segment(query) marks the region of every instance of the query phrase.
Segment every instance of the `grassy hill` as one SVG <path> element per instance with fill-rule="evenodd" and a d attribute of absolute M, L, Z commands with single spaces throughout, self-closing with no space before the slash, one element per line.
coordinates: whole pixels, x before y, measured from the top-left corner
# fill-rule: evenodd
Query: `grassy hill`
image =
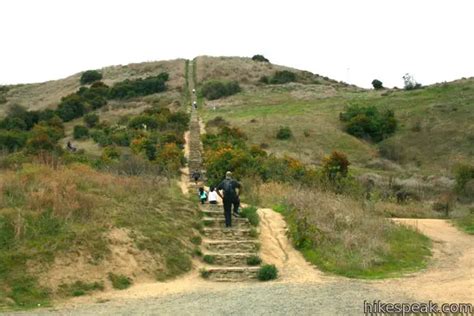
<path fill-rule="evenodd" d="M 171 185 L 163 178 L 137 177 L 120 176 L 95 170 L 83 164 L 59 165 L 54 168 L 41 164 L 26 164 L 18 170 L 2 170 L 0 177 L 0 307 L 27 308 L 50 304 L 51 299 L 83 295 L 95 291 L 118 287 L 112 281 L 111 274 L 129 283 L 154 280 L 163 280 L 191 270 L 191 255 L 194 248 L 189 239 L 198 232 L 194 229 L 198 220 L 197 209 L 194 203 L 181 195 L 177 186 Z"/>
<path fill-rule="evenodd" d="M 194 247 L 190 240 L 198 235 L 197 215 L 193 202 L 179 193 L 173 179 L 182 163 L 182 134 L 187 125 L 189 63 L 183 59 L 102 68 L 103 82 L 109 86 L 119 82 L 168 73 L 167 89 L 163 92 L 123 99 L 108 99 L 105 106 L 88 111 L 98 115 L 101 123 L 89 131 L 105 134 L 107 142 L 101 145 L 93 139 L 74 140 L 78 153 L 31 154 L 25 149 L 19 153 L 0 153 L 0 307 L 32 307 L 38 304 L 49 304 L 52 298 L 73 296 L 113 287 L 114 281 L 167 279 L 189 270 Z M 440 184 L 440 190 L 452 189 L 453 181 L 442 176 L 452 177 L 452 168 L 458 162 L 474 163 L 474 78 L 435 85 L 414 91 L 388 90 L 376 91 L 363 89 L 308 72 L 244 58 L 200 56 L 193 61 L 198 90 L 208 80 L 238 81 L 242 91 L 232 96 L 211 101 L 201 98 L 200 112 L 206 123 L 220 116 L 245 132 L 248 137 L 245 141 L 279 157 L 291 156 L 304 163 L 288 160 L 296 174 L 306 167 L 313 171 L 319 167 L 323 158 L 336 149 L 346 153 L 350 161 L 351 176 L 369 175 L 384 182 L 391 177 L 405 185 L 423 189 L 426 184 Z M 404 204 L 377 197 L 369 203 L 363 199 L 360 190 L 337 195 L 322 188 L 299 190 L 300 184 L 261 183 L 244 178 L 247 201 L 288 210 L 292 207 L 303 209 L 302 217 L 290 218 L 298 228 L 292 234 L 299 234 L 302 226 L 324 224 L 328 239 L 327 247 L 317 254 L 307 249 L 311 262 L 320 263 L 327 257 L 325 270 L 351 276 L 379 277 L 396 274 L 400 269 L 397 255 L 409 255 L 408 270 L 425 266 L 430 243 L 420 235 L 406 233 L 382 218 L 391 216 L 441 217 L 424 198 Z M 14 85 L 0 91 L 0 119 L 11 105 L 18 104 L 30 110 L 55 109 L 63 97 L 78 91 L 81 73 L 64 79 L 36 84 Z M 400 125 L 394 135 L 377 144 L 345 133 L 339 114 L 349 105 L 370 105 L 394 111 Z M 83 117 L 76 117 L 63 125 L 52 122 L 48 132 L 61 132 L 59 143 L 63 149 L 72 136 L 75 125 L 83 125 Z M 294 82 L 283 84 L 265 84 L 261 77 L 269 78 L 284 71 L 296 74 Z M 287 140 L 276 139 L 276 133 L 281 126 L 289 127 L 294 136 Z M 325 200 L 320 218 L 312 218 L 314 202 L 306 199 Z M 371 267 L 387 261 L 389 269 L 372 274 Z M 349 268 L 337 263 L 355 253 Z M 301 235 L 302 240 L 317 243 L 322 237 Z M 268 160 L 267 168 L 271 170 L 279 160 Z M 23 132 L 29 137 L 37 132 L 34 128 Z M 407 253 L 403 245 L 416 241 Z M 266 193 L 252 197 L 252 189 Z M 112 143 L 120 136 L 126 144 Z M 378 240 L 366 248 L 367 241 Z M 340 202 L 332 208 L 335 198 Z"/>
<path fill-rule="evenodd" d="M 268 64 L 237 58 L 226 63 L 229 59 L 205 57 L 197 59 L 197 77 L 200 84 L 204 80 L 225 78 L 240 79 L 243 83 L 243 92 L 227 98 L 213 101 L 207 101 L 202 113 L 207 122 L 217 116 L 224 117 L 247 133 L 251 143 L 262 146 L 266 150 L 280 156 L 289 155 L 308 163 L 319 165 L 322 158 L 333 150 L 340 150 L 348 154 L 350 161 L 356 166 L 363 169 L 371 165 L 374 159 L 383 158 L 389 159 L 400 165 L 411 173 L 418 173 L 426 175 L 451 175 L 453 166 L 459 162 L 474 163 L 474 79 L 466 79 L 429 86 L 422 89 L 410 91 L 400 90 L 366 90 L 325 81 L 320 84 L 295 82 L 282 85 L 264 85 L 257 82 L 256 78 L 260 75 L 266 75 L 280 68 Z M 393 110 L 399 122 L 399 128 L 393 136 L 378 144 L 359 139 L 346 133 L 339 119 L 339 114 L 348 105 L 371 106 Z M 295 136 L 289 141 L 278 140 L 275 136 L 280 126 L 289 126 Z M 217 69 L 213 77 L 210 69 Z M 253 75 L 254 68 L 258 75 Z M 240 72 L 236 68 L 245 70 Z"/>

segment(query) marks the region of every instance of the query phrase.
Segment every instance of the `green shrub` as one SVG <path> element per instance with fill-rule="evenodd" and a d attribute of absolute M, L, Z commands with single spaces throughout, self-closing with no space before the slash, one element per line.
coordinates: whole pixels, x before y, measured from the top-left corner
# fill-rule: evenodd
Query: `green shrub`
<path fill-rule="evenodd" d="M 21 131 L 14 131 L 0 130 L 0 149 L 2 150 L 6 150 L 9 152 L 13 152 L 21 149 L 26 145 L 27 139 L 27 132 Z"/>
<path fill-rule="evenodd" d="M 209 264 L 213 264 L 215 261 L 215 257 L 212 255 L 204 255 L 203 257 L 203 261 Z"/>
<path fill-rule="evenodd" d="M 209 278 L 210 274 L 210 272 L 208 270 L 204 269 L 200 269 L 200 274 L 202 278 L 207 279 Z"/>
<path fill-rule="evenodd" d="M 258 226 L 259 222 L 259 217 L 257 213 L 257 208 L 254 206 L 250 206 L 248 207 L 242 208 L 241 212 L 241 216 L 248 219 L 251 225 L 256 226 Z"/>
<path fill-rule="evenodd" d="M 194 255 L 200 257 L 203 255 L 203 254 L 200 248 L 198 247 L 196 247 L 193 252 Z"/>
<path fill-rule="evenodd" d="M 209 100 L 213 100 L 232 95 L 242 91 L 237 81 L 224 81 L 212 80 L 204 83 L 201 89 L 201 95 Z"/>
<path fill-rule="evenodd" d="M 260 265 L 262 261 L 260 257 L 256 255 L 253 255 L 247 258 L 247 265 L 251 266 L 255 266 Z"/>
<path fill-rule="evenodd" d="M 378 142 L 390 136 L 395 132 L 397 125 L 397 121 L 395 118 L 394 112 L 390 110 L 386 110 L 381 112 L 374 106 L 363 107 L 353 106 L 349 106 L 346 111 L 340 113 L 340 120 L 346 123 L 345 129 L 348 133 L 359 138 L 367 138 L 372 140 Z"/>
<path fill-rule="evenodd" d="M 99 122 L 99 117 L 97 114 L 93 113 L 89 113 L 85 115 L 83 119 L 84 121 L 84 122 L 88 128 L 92 128 L 96 126 Z"/>
<path fill-rule="evenodd" d="M 145 125 L 147 129 L 156 129 L 158 126 L 158 122 L 156 118 L 148 115 L 138 115 L 129 120 L 128 127 L 134 129 L 143 129 Z"/>
<path fill-rule="evenodd" d="M 376 90 L 383 89 L 383 84 L 380 80 L 376 79 L 375 78 L 372 82 L 373 88 Z"/>
<path fill-rule="evenodd" d="M 259 270 L 257 274 L 257 278 L 261 281 L 266 281 L 276 279 L 278 276 L 278 271 L 275 265 L 270 265 L 266 264 L 268 265 L 263 265 Z"/>
<path fill-rule="evenodd" d="M 77 140 L 81 139 L 85 139 L 89 137 L 89 129 L 86 127 L 82 125 L 75 125 L 73 131 L 73 138 Z"/>
<path fill-rule="evenodd" d="M 100 146 L 104 147 L 112 144 L 112 140 L 111 139 L 103 130 L 93 129 L 90 133 L 90 135 L 94 141 L 100 145 Z"/>
<path fill-rule="evenodd" d="M 116 83 L 109 91 L 109 99 L 127 99 L 139 96 L 143 96 L 151 94 L 156 93 L 162 92 L 166 90 L 166 86 L 165 82 L 169 79 L 169 75 L 166 73 L 162 73 L 157 76 L 152 76 L 142 79 L 142 78 L 134 80 L 127 80 L 120 82 Z"/>
<path fill-rule="evenodd" d="M 133 282 L 131 281 L 133 280 L 123 275 L 118 275 L 111 272 L 108 275 L 110 281 L 111 281 L 113 288 L 121 290 L 125 289 L 131 286 Z"/>
<path fill-rule="evenodd" d="M 295 82 L 297 78 L 296 74 L 290 71 L 284 70 L 282 71 L 276 71 L 274 75 L 270 78 L 269 79 L 269 83 L 272 84 L 283 84 L 291 82 Z"/>
<path fill-rule="evenodd" d="M 116 131 L 111 134 L 110 137 L 111 141 L 116 145 L 126 147 L 130 145 L 132 137 L 131 133 L 126 130 L 119 130 L 121 131 Z"/>
<path fill-rule="evenodd" d="M 81 281 L 77 281 L 71 284 L 61 284 L 59 287 L 59 293 L 65 296 L 81 296 L 90 293 L 90 292 L 100 290 L 100 291 L 104 290 L 104 286 L 102 282 L 84 283 L 86 282 Z"/>
<path fill-rule="evenodd" d="M 89 70 L 87 71 L 86 71 L 82 74 L 80 79 L 80 83 L 84 85 L 85 84 L 94 83 L 92 82 L 98 81 L 102 79 L 102 74 L 96 70 Z"/>
<path fill-rule="evenodd" d="M 197 245 L 200 245 L 202 242 L 202 238 L 199 236 L 194 236 L 193 237 L 192 236 L 190 240 L 193 244 Z"/>
<path fill-rule="evenodd" d="M 267 59 L 262 55 L 256 54 L 258 55 L 254 55 L 252 58 L 253 61 L 263 62 L 267 62 L 268 64 L 269 60 Z"/>
<path fill-rule="evenodd" d="M 268 84 L 270 83 L 270 79 L 269 77 L 264 75 L 265 76 L 260 77 L 259 82 L 261 83 Z"/>
<path fill-rule="evenodd" d="M 276 138 L 282 140 L 286 140 L 291 138 L 292 137 L 292 133 L 291 129 L 287 126 L 283 127 L 280 127 L 278 131 L 277 130 Z"/>
<path fill-rule="evenodd" d="M 62 98 L 60 104 L 58 105 L 57 112 L 58 116 L 65 122 L 67 122 L 79 117 L 83 116 L 86 110 L 85 100 L 79 95 L 74 93 Z"/>

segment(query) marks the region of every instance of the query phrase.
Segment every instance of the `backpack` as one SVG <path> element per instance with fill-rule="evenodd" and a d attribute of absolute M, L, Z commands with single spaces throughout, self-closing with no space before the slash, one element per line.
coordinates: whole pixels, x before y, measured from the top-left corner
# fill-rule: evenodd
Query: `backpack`
<path fill-rule="evenodd" d="M 226 178 L 223 182 L 222 187 L 224 194 L 225 197 L 233 197 L 236 195 L 235 188 L 233 185 L 233 180 L 227 179 Z"/>

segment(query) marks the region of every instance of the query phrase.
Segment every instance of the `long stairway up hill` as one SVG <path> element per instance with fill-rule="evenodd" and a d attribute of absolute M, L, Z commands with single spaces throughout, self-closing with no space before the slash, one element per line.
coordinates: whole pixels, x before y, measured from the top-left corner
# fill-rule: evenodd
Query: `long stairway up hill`
<path fill-rule="evenodd" d="M 225 220 L 222 205 L 214 205 L 206 204 L 201 206 L 203 228 L 202 232 L 205 237 L 202 244 L 203 264 L 201 271 L 203 277 L 213 281 L 243 281 L 256 279 L 259 267 L 247 265 L 258 256 L 260 245 L 257 239 L 257 233 L 256 229 L 252 227 L 246 218 L 232 218 L 233 228 L 225 228 Z M 200 137 L 200 128 L 198 112 L 191 104 L 191 111 L 188 166 L 189 170 L 191 192 L 197 193 L 196 185 L 192 176 L 193 172 L 198 171 L 201 175 L 201 182 L 197 186 L 204 186 L 205 176 L 206 172 L 203 164 L 202 151 L 202 145 Z M 189 87 L 192 102 L 196 102 L 196 97 L 193 92 L 194 86 L 192 71 L 194 67 L 190 66 L 188 76 L 190 82 Z"/>

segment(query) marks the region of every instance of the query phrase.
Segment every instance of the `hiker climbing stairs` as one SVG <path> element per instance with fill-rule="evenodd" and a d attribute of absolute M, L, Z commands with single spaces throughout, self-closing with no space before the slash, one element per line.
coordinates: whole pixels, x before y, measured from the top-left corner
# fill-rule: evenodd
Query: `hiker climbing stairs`
<path fill-rule="evenodd" d="M 209 204 L 201 206 L 202 220 L 204 226 L 203 233 L 205 237 L 202 244 L 203 261 L 205 264 L 201 271 L 202 276 L 210 280 L 217 281 L 227 281 L 232 282 L 256 279 L 259 267 L 254 265 L 258 265 L 260 260 L 258 256 L 260 245 L 257 239 L 257 233 L 246 218 L 232 218 L 233 228 L 224 228 L 224 217 L 222 206 Z"/>

